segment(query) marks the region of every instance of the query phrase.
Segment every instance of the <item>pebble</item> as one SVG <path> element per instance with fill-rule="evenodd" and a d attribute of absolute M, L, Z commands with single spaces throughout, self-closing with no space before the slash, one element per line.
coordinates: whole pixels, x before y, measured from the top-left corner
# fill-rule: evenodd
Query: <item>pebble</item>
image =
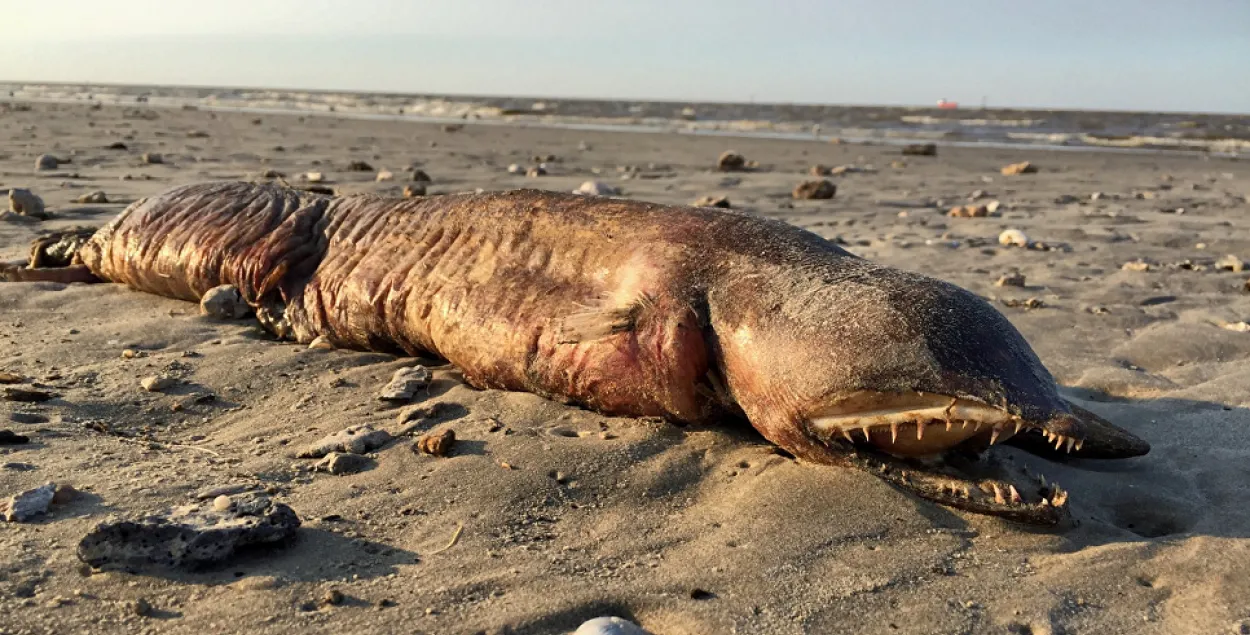
<path fill-rule="evenodd" d="M 164 164 L 164 159 L 162 155 L 157 153 L 143 153 L 141 156 L 141 161 L 146 164 Z"/>
<path fill-rule="evenodd" d="M 321 183 L 324 181 L 324 177 L 323 173 L 314 171 L 310 171 L 303 174 L 303 179 L 309 183 Z"/>
<path fill-rule="evenodd" d="M 792 197 L 796 199 L 819 200 L 832 199 L 836 194 L 836 186 L 830 181 L 826 179 L 818 180 L 805 181 L 796 186 L 792 192 Z"/>
<path fill-rule="evenodd" d="M 1002 276 L 995 282 L 995 286 L 1001 287 L 1005 286 L 1022 287 L 1026 286 L 1026 277 L 1022 274 L 1018 272 L 1012 272 Z"/>
<path fill-rule="evenodd" d="M 998 241 L 1000 245 L 1007 246 L 1028 247 L 1029 240 L 1026 234 L 1020 230 L 1016 229 L 1007 229 L 999 234 Z"/>
<path fill-rule="evenodd" d="M 49 417 L 40 413 L 24 412 L 12 412 L 9 416 L 10 420 L 15 423 L 28 424 L 40 424 L 49 422 Z"/>
<path fill-rule="evenodd" d="M 621 194 L 621 189 L 598 181 L 587 181 L 572 192 L 576 194 L 594 196 L 616 196 Z"/>
<path fill-rule="evenodd" d="M 285 178 L 285 174 L 272 168 L 268 168 L 257 174 L 257 178 L 264 179 L 272 179 Z"/>
<path fill-rule="evenodd" d="M 393 172 L 386 170 L 380 170 L 377 174 L 374 181 L 379 182 L 390 181 L 394 180 L 394 176 Z"/>
<path fill-rule="evenodd" d="M 1038 167 L 1027 161 L 1023 162 L 1006 165 L 1000 170 L 1001 174 L 1007 176 L 1038 173 Z"/>
<path fill-rule="evenodd" d="M 18 434 L 9 429 L 0 429 L 0 445 L 17 445 L 28 444 L 31 439 L 27 436 Z"/>
<path fill-rule="evenodd" d="M 37 157 L 35 164 L 35 170 L 54 170 L 59 167 L 60 161 L 54 156 L 45 154 Z"/>
<path fill-rule="evenodd" d="M 415 183 L 428 183 L 432 182 L 432 178 L 424 171 L 420 169 L 412 169 L 410 176 L 410 180 Z"/>
<path fill-rule="evenodd" d="M 40 219 L 45 219 L 50 218 L 46 212 L 43 200 L 38 196 L 26 189 L 18 188 L 11 188 L 8 193 L 9 207 L 11 211 L 17 214 Z"/>
<path fill-rule="evenodd" d="M 1151 263 L 1138 259 L 1138 260 L 1127 262 L 1122 264 L 1121 269 L 1126 271 L 1145 272 L 1152 270 L 1153 266 Z"/>
<path fill-rule="evenodd" d="M 525 173 L 527 177 L 534 178 L 547 175 L 547 171 L 545 167 L 540 165 L 529 168 Z"/>
<path fill-rule="evenodd" d="M 716 166 L 718 170 L 727 172 L 730 171 L 740 171 L 746 169 L 746 158 L 741 154 L 732 150 L 727 150 L 720 155 L 717 161 Z"/>
<path fill-rule="evenodd" d="M 329 606 L 337 606 L 342 604 L 346 597 L 339 591 L 335 589 L 332 589 L 325 594 L 322 598 L 322 604 Z"/>
<path fill-rule="evenodd" d="M 335 348 L 332 342 L 324 335 L 319 335 L 310 342 L 308 346 L 309 349 L 320 350 L 332 350 Z"/>
<path fill-rule="evenodd" d="M 902 154 L 912 156 L 937 156 L 937 146 L 933 143 L 925 143 L 923 144 L 910 144 L 903 147 Z"/>
<path fill-rule="evenodd" d="M 372 463 L 371 459 L 360 454 L 331 452 L 315 465 L 314 469 L 336 475 L 354 474 L 363 471 Z"/>
<path fill-rule="evenodd" d="M 524 172 L 523 168 L 518 164 L 514 163 L 507 166 L 507 172 L 510 174 L 520 174 Z"/>
<path fill-rule="evenodd" d="M 160 392 L 174 385 L 176 381 L 173 377 L 166 375 L 155 375 L 144 378 L 140 383 L 141 387 L 148 392 Z"/>
<path fill-rule="evenodd" d="M 1237 256 L 1230 254 L 1216 261 L 1215 268 L 1219 270 L 1237 272 L 1243 272 L 1246 268 L 1246 263 Z"/>
<path fill-rule="evenodd" d="M 986 209 L 988 213 L 992 215 L 997 213 L 1000 208 L 1002 204 L 999 200 L 991 200 L 985 204 Z"/>
<path fill-rule="evenodd" d="M 946 216 L 957 218 L 978 218 L 991 216 L 987 205 L 964 205 L 962 206 L 956 206 L 949 210 Z"/>
<path fill-rule="evenodd" d="M 213 499 L 213 510 L 221 512 L 228 511 L 233 504 L 231 497 L 223 494 L 218 496 Z"/>
<path fill-rule="evenodd" d="M 76 200 L 78 204 L 107 204 L 109 201 L 105 192 L 101 190 L 97 190 L 80 196 Z"/>
<path fill-rule="evenodd" d="M 724 196 L 707 195 L 699 198 L 690 204 L 695 207 L 711 207 L 728 209 L 732 207 L 730 200 Z"/>
<path fill-rule="evenodd" d="M 108 145 L 105 149 L 112 150 L 128 150 L 128 146 L 123 142 L 118 141 L 112 143 Z"/>
<path fill-rule="evenodd" d="M 346 171 L 361 172 L 373 172 L 376 170 L 369 163 L 359 160 L 353 160 L 348 163 L 346 167 Z"/>
<path fill-rule="evenodd" d="M 404 402 L 411 401 L 415 394 L 429 384 L 431 379 L 431 372 L 423 366 L 417 365 L 396 370 L 389 382 L 379 393 L 379 399 L 387 401 L 399 401 Z"/>
<path fill-rule="evenodd" d="M 31 403 L 48 401 L 56 397 L 54 394 L 43 390 L 6 386 L 3 390 L 3 397 L 5 401 L 26 402 Z"/>
<path fill-rule="evenodd" d="M 423 184 L 407 184 L 403 190 L 403 196 L 406 198 L 411 198 L 421 196 L 425 196 L 427 193 L 427 187 Z"/>
<path fill-rule="evenodd" d="M 618 617 L 599 617 L 587 621 L 580 625 L 573 635 L 652 635 L 647 631 L 631 622 Z"/>
<path fill-rule="evenodd" d="M 1068 194 L 1064 194 L 1055 198 L 1053 202 L 1057 205 L 1064 205 L 1076 203 L 1080 201 L 1080 200 L 1077 196 Z"/>
<path fill-rule="evenodd" d="M 332 452 L 360 454 L 379 448 L 389 442 L 393 437 L 385 430 L 376 429 L 369 425 L 363 424 L 350 427 L 325 437 L 317 442 L 306 447 L 297 454 L 297 458 L 321 458 Z"/>
<path fill-rule="evenodd" d="M 180 569 L 194 569 L 228 560 L 239 547 L 286 542 L 295 535 L 301 523 L 294 511 L 285 504 L 275 502 L 261 495 L 234 498 L 230 509 L 223 511 L 196 505 L 177 507 L 161 513 L 144 515 L 131 520 L 111 520 L 100 523 L 81 540 L 77 548 L 77 558 L 94 568 L 109 566 L 137 567 L 150 566 Z"/>
<path fill-rule="evenodd" d="M 438 457 L 442 457 L 447 455 L 451 452 L 456 440 L 454 431 L 449 428 L 440 432 L 428 434 L 421 437 L 414 443 L 413 450 L 416 452 Z"/>
<path fill-rule="evenodd" d="M 200 304 L 201 314 L 212 318 L 228 320 L 241 318 L 249 314 L 252 310 L 243 297 L 239 289 L 233 285 L 227 285 L 218 286 L 208 290 L 201 299 Z"/>
<path fill-rule="evenodd" d="M 809 169 L 808 174 L 812 176 L 819 177 L 829 176 L 831 172 L 830 168 L 826 166 L 817 164 L 812 166 Z"/>
<path fill-rule="evenodd" d="M 132 615 L 143 617 L 150 617 L 153 613 L 153 608 L 149 601 L 141 597 L 133 601 L 126 602 L 126 612 Z"/>

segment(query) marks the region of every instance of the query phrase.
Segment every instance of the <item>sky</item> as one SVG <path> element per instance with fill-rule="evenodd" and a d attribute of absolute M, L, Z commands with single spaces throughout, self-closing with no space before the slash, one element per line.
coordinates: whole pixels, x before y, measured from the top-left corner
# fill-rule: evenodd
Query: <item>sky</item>
<path fill-rule="evenodd" d="M 846 104 L 930 105 L 939 99 L 994 106 L 1250 113 L 1250 0 L 1039 0 L 771 0 L 169 0 L 0 0 L 6 35 L 0 39 L 0 80 L 326 89 L 433 94 Z"/>

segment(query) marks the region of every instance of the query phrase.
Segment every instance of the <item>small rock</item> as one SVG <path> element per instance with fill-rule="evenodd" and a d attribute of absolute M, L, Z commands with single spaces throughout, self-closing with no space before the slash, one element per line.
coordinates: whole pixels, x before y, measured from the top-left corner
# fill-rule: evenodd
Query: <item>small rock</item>
<path fill-rule="evenodd" d="M 25 522 L 38 515 L 47 513 L 56 493 L 56 483 L 47 483 L 39 487 L 19 493 L 11 497 L 4 506 L 4 519 L 9 522 Z"/>
<path fill-rule="evenodd" d="M 0 371 L 0 384 L 17 384 L 26 382 L 26 378 L 15 373 L 4 371 Z"/>
<path fill-rule="evenodd" d="M 360 454 L 331 452 L 315 465 L 314 469 L 336 475 L 354 474 L 363 471 L 373 462 L 367 457 Z"/>
<path fill-rule="evenodd" d="M 1107 196 L 1102 192 L 1092 192 L 1089 197 L 1091 201 L 1097 201 L 1101 200 Z"/>
<path fill-rule="evenodd" d="M 7 386 L 3 390 L 3 396 L 4 400 L 9 401 L 34 403 L 47 401 L 53 399 L 56 395 L 47 391 Z"/>
<path fill-rule="evenodd" d="M 309 349 L 320 350 L 332 350 L 335 348 L 332 342 L 324 335 L 319 335 L 310 342 L 308 346 Z"/>
<path fill-rule="evenodd" d="M 126 613 L 141 617 L 150 617 L 153 613 L 153 608 L 149 601 L 141 597 L 136 600 L 127 602 L 126 605 Z"/>
<path fill-rule="evenodd" d="M 353 160 L 348 163 L 346 167 L 346 171 L 359 172 L 373 172 L 376 170 L 369 163 L 359 160 Z"/>
<path fill-rule="evenodd" d="M 164 160 L 162 155 L 157 153 L 143 153 L 141 156 L 141 161 L 145 164 L 163 164 Z"/>
<path fill-rule="evenodd" d="M 464 126 L 463 124 L 446 124 L 442 126 L 443 132 L 448 133 L 455 133 L 463 130 Z"/>
<path fill-rule="evenodd" d="M 933 143 L 925 143 L 923 144 L 910 144 L 905 146 L 902 151 L 902 155 L 917 156 L 937 156 L 937 146 Z"/>
<path fill-rule="evenodd" d="M 792 192 L 792 197 L 796 199 L 819 200 L 832 199 L 836 193 L 836 186 L 830 181 L 826 179 L 818 180 L 805 181 L 796 186 Z"/>
<path fill-rule="evenodd" d="M 1141 259 L 1138 260 L 1127 262 L 1122 265 L 1121 269 L 1126 271 L 1145 272 L 1152 270 L 1153 266 L 1152 264 Z"/>
<path fill-rule="evenodd" d="M 455 435 L 453 430 L 447 429 L 440 432 L 428 434 L 421 437 L 417 440 L 413 447 L 415 451 L 433 456 L 439 457 L 446 456 L 451 450 L 455 442 Z"/>
<path fill-rule="evenodd" d="M 985 204 L 986 209 L 988 213 L 992 215 L 997 213 L 1000 208 L 1002 204 L 999 200 L 991 200 Z"/>
<path fill-rule="evenodd" d="M 76 199 L 78 204 L 107 204 L 109 201 L 105 192 L 101 190 L 97 190 L 83 195 Z"/>
<path fill-rule="evenodd" d="M 1059 196 L 1054 199 L 1054 204 L 1059 205 L 1064 205 L 1076 203 L 1081 200 L 1076 196 L 1068 194 L 1064 194 Z"/>
<path fill-rule="evenodd" d="M 54 156 L 45 154 L 37 157 L 35 164 L 35 170 L 54 170 L 59 167 L 60 161 Z"/>
<path fill-rule="evenodd" d="M 545 167 L 540 165 L 541 166 L 534 166 L 528 169 L 525 173 L 527 177 L 534 178 L 547 175 L 547 171 Z"/>
<path fill-rule="evenodd" d="M 157 375 L 144 378 L 140 383 L 141 387 L 148 392 L 161 392 L 168 388 L 172 387 L 177 381 L 172 377 L 167 375 Z"/>
<path fill-rule="evenodd" d="M 49 422 L 49 417 L 43 414 L 28 412 L 14 412 L 9 415 L 10 420 L 15 423 L 28 424 L 40 424 Z"/>
<path fill-rule="evenodd" d="M 15 445 L 28 444 L 31 439 L 27 436 L 18 434 L 9 429 L 0 429 L 0 445 Z"/>
<path fill-rule="evenodd" d="M 1039 168 L 1027 161 L 1004 166 L 1001 170 L 1001 174 L 1008 176 L 1037 173 Z"/>
<path fill-rule="evenodd" d="M 114 142 L 108 145 L 105 149 L 112 150 L 128 150 L 128 146 L 124 143 L 119 141 L 118 142 Z"/>
<path fill-rule="evenodd" d="M 394 175 L 393 172 L 386 170 L 380 170 L 377 174 L 374 181 L 379 182 L 390 181 L 394 179 Z"/>
<path fill-rule="evenodd" d="M 282 172 L 271 168 L 268 168 L 257 174 L 257 178 L 264 179 L 276 179 L 285 178 L 286 175 Z"/>
<path fill-rule="evenodd" d="M 890 167 L 894 169 L 902 169 L 907 167 L 907 162 L 900 160 L 894 160 L 890 162 Z"/>
<path fill-rule="evenodd" d="M 973 201 L 988 197 L 989 195 L 985 190 L 981 189 L 977 189 L 972 192 L 968 195 L 968 199 Z"/>
<path fill-rule="evenodd" d="M 572 192 L 576 194 L 594 196 L 616 196 L 622 194 L 620 189 L 598 181 L 587 181 Z"/>
<path fill-rule="evenodd" d="M 995 286 L 1001 287 L 1005 286 L 1022 287 L 1026 286 L 1026 277 L 1022 274 L 1018 272 L 1013 272 L 1002 276 L 996 281 Z"/>
<path fill-rule="evenodd" d="M 1230 254 L 1216 261 L 1215 268 L 1219 270 L 1237 272 L 1242 272 L 1246 267 L 1246 263 L 1241 260 L 1238 256 Z"/>
<path fill-rule="evenodd" d="M 194 569 L 227 560 L 238 548 L 251 545 L 283 543 L 293 537 L 301 524 L 297 514 L 287 506 L 260 495 L 234 499 L 232 508 L 225 511 L 208 509 L 201 505 L 188 505 L 133 520 L 107 521 L 100 523 L 85 536 L 76 548 L 78 558 L 95 569 L 111 565 L 130 567 L 155 566 L 159 567 Z"/>
<path fill-rule="evenodd" d="M 633 623 L 618 617 L 600 617 L 589 620 L 580 625 L 573 635 L 651 635 L 650 633 Z"/>
<path fill-rule="evenodd" d="M 524 172 L 523 168 L 519 164 L 513 163 L 508 166 L 507 171 L 510 174 L 520 174 Z"/>
<path fill-rule="evenodd" d="M 711 207 L 728 209 L 732 207 L 730 201 L 727 197 L 723 196 L 707 195 L 695 200 L 691 205 L 695 207 Z"/>
<path fill-rule="evenodd" d="M 237 287 L 228 284 L 218 286 L 208 290 L 201 299 L 200 304 L 201 314 L 218 319 L 230 320 L 242 318 L 251 313 L 252 309 L 247 303 Z"/>
<path fill-rule="evenodd" d="M 1219 325 L 1226 330 L 1243 333 L 1250 333 L 1250 323 L 1243 321 L 1237 322 L 1220 322 Z"/>
<path fill-rule="evenodd" d="M 323 605 L 332 606 L 337 606 L 342 604 L 345 600 L 345 596 L 340 591 L 332 589 L 323 596 L 321 601 Z"/>
<path fill-rule="evenodd" d="M 829 176 L 831 172 L 830 168 L 826 166 L 817 164 L 812 166 L 809 169 L 808 174 L 812 176 L 819 177 Z"/>
<path fill-rule="evenodd" d="M 1007 229 L 1000 233 L 998 239 L 999 245 L 1007 246 L 1028 247 L 1030 241 L 1025 233 L 1017 229 Z"/>
<path fill-rule="evenodd" d="M 727 172 L 730 171 L 741 171 L 746 169 L 746 161 L 744 156 L 732 150 L 724 151 L 719 157 L 716 166 L 718 170 Z"/>
<path fill-rule="evenodd" d="M 413 367 L 401 368 L 393 374 L 392 378 L 379 394 L 380 399 L 388 401 L 410 401 L 417 392 L 429 384 L 431 377 L 429 370 L 422 366 L 418 365 Z"/>
<path fill-rule="evenodd" d="M 49 218 L 42 199 L 27 189 L 15 188 L 9 190 L 8 194 L 9 206 L 10 210 L 17 214 L 40 219 L 45 219 Z"/>
<path fill-rule="evenodd" d="M 427 195 L 427 187 L 423 184 L 407 184 L 403 190 L 403 196 L 406 198 L 412 198 Z"/>
<path fill-rule="evenodd" d="M 222 494 L 214 498 L 212 504 L 214 510 L 220 512 L 228 511 L 234 503 L 230 497 L 230 496 Z"/>
<path fill-rule="evenodd" d="M 297 458 L 321 458 L 332 452 L 362 454 L 381 447 L 390 441 L 392 437 L 387 431 L 375 429 L 371 426 L 365 424 L 350 427 L 325 437 L 297 453 Z"/>
<path fill-rule="evenodd" d="M 310 171 L 303 174 L 303 179 L 309 183 L 320 183 L 324 181 L 324 177 L 323 173 L 314 171 Z"/>
<path fill-rule="evenodd" d="M 187 138 L 207 138 L 210 136 L 208 132 L 201 130 L 191 130 L 186 133 Z"/>
<path fill-rule="evenodd" d="M 412 169 L 410 176 L 410 180 L 415 183 L 431 183 L 432 181 L 431 177 L 424 171 L 420 169 Z"/>
<path fill-rule="evenodd" d="M 958 218 L 975 218 L 988 217 L 990 213 L 987 205 L 966 205 L 953 207 L 946 216 Z"/>

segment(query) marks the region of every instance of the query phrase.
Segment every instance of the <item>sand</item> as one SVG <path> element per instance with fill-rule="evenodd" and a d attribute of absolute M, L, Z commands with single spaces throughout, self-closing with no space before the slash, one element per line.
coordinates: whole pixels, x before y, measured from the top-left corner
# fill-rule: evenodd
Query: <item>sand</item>
<path fill-rule="evenodd" d="M 458 133 L 430 124 L 144 108 L 37 104 L 30 111 L 0 113 L 0 188 L 29 187 L 44 198 L 55 219 L 39 222 L 7 215 L 0 220 L 0 260 L 23 258 L 30 240 L 52 229 L 105 223 L 131 201 L 186 182 L 320 171 L 340 190 L 398 193 L 404 181 L 374 182 L 375 173 L 344 170 L 355 159 L 397 174 L 414 165 L 432 175 L 431 193 L 522 187 L 571 190 L 592 178 L 623 188 L 627 197 L 676 205 L 718 193 L 740 208 L 805 227 L 873 260 L 942 277 L 992 299 L 1023 333 L 1072 399 L 1152 442 L 1151 455 L 1130 461 L 1050 464 L 1010 448 L 996 449 L 1048 474 L 1071 492 L 1072 525 L 1045 531 L 921 502 L 860 471 L 796 464 L 742 424 L 693 427 L 599 415 L 525 394 L 472 390 L 439 361 L 422 404 L 444 404 L 430 430 L 453 429 L 460 444 L 449 458 L 415 454 L 407 440 L 382 448 L 364 473 L 340 476 L 314 472 L 296 449 L 349 425 L 368 423 L 398 431 L 397 410 L 376 398 L 393 371 L 415 360 L 276 342 L 251 323 L 209 321 L 191 304 L 133 292 L 117 285 L 0 284 L 0 370 L 31 376 L 61 396 L 39 406 L 0 401 L 0 426 L 33 437 L 28 446 L 0 446 L 0 475 L 0 496 L 52 482 L 73 484 L 83 494 L 32 523 L 0 523 L 0 633 L 139 632 L 566 633 L 595 615 L 625 616 L 658 635 L 716 633 L 1232 633 L 1250 630 L 1250 334 L 1221 325 L 1250 320 L 1247 274 L 1212 267 L 1226 253 L 1250 260 L 1249 164 L 1194 155 L 943 148 L 937 157 L 901 157 L 898 147 L 465 125 Z M 83 572 L 73 549 L 91 527 L 111 515 L 135 515 L 183 504 L 201 487 L 259 482 L 304 519 L 298 541 L 284 549 L 246 553 L 218 571 L 163 574 Z M 831 201 L 791 201 L 790 192 L 813 164 L 864 168 L 835 177 L 838 195 Z M 947 218 L 975 189 L 1002 203 L 997 218 Z M 723 175 L 710 167 L 730 147 L 761 164 L 756 172 Z M 508 164 L 531 165 L 535 155 L 555 155 L 544 178 L 508 174 Z M 1050 250 L 999 246 L 997 236 L 1018 228 Z M 145 392 L 139 382 L 161 372 L 182 380 L 167 392 Z M 1025 159 L 1042 168 L 1038 174 L 1004 177 L 998 168 Z M 36 173 L 35 157 L 46 152 L 73 162 Z M 79 195 L 103 189 L 109 204 L 76 205 Z M 1026 287 L 994 286 L 1013 269 L 1025 275 Z M 42 413 L 47 423 L 11 422 L 15 411 Z M 182 403 L 195 391 L 218 395 L 209 403 Z M 142 164 L 143 152 L 161 153 L 164 164 Z M 333 589 L 345 596 L 337 606 L 320 602 Z M 1121 268 L 1139 258 L 1153 264 L 1146 271 Z M 133 609 L 140 597 L 153 607 L 144 617 Z"/>

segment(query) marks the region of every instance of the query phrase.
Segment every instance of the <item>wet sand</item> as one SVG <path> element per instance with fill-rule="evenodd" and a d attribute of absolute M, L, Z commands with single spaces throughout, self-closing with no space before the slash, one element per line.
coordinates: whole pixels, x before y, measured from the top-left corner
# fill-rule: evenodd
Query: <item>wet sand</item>
<path fill-rule="evenodd" d="M 0 497 L 51 481 L 73 484 L 83 495 L 33 523 L 0 523 L 0 632 L 288 632 L 562 633 L 599 614 L 627 616 L 657 635 L 708 633 L 1223 633 L 1250 626 L 1250 351 L 1248 274 L 1215 267 L 1228 253 L 1250 261 L 1250 169 L 1244 161 L 1192 156 L 941 147 L 937 157 L 905 157 L 890 146 L 466 125 L 453 133 L 431 124 L 112 106 L 36 104 L 26 111 L 0 111 L 0 189 L 25 186 L 43 197 L 55 218 L 40 222 L 10 214 L 0 217 L 0 260 L 23 259 L 30 241 L 49 230 L 106 223 L 129 202 L 182 183 L 254 177 L 271 168 L 295 184 L 300 173 L 319 170 L 339 192 L 400 193 L 409 166 L 431 175 L 430 193 L 534 187 L 568 191 L 593 178 L 624 189 L 623 196 L 672 205 L 723 194 L 738 208 L 807 228 L 869 259 L 942 277 L 991 299 L 1021 330 L 1073 400 L 1151 441 L 1151 455 L 1126 462 L 1051 464 L 1003 447 L 1071 492 L 1074 525 L 1050 532 L 943 508 L 894 490 L 868 473 L 796 464 L 742 424 L 696 427 L 603 416 L 529 395 L 469 389 L 452 367 L 438 366 L 423 405 L 444 404 L 431 430 L 454 429 L 460 445 L 447 459 L 417 455 L 402 441 L 378 451 L 370 470 L 344 477 L 315 472 L 294 450 L 351 424 L 370 423 L 398 432 L 397 410 L 378 402 L 377 391 L 407 359 L 275 342 L 251 322 L 222 323 L 199 317 L 197 306 L 108 285 L 0 284 L 0 370 L 35 378 L 60 397 L 38 406 L 0 401 L 0 427 L 32 437 L 28 445 L 0 447 Z M 133 515 L 186 503 L 201 487 L 259 482 L 304 519 L 298 542 L 282 550 L 249 553 L 219 571 L 162 575 L 82 574 L 73 547 L 92 526 L 112 514 Z M 839 193 L 830 201 L 793 201 L 789 193 L 814 164 L 857 167 L 833 178 Z M 949 218 L 945 212 L 979 190 L 1002 205 L 994 218 Z M 712 169 L 719 153 L 732 147 L 760 165 L 754 172 L 726 174 Z M 139 381 L 164 371 L 184 380 L 168 393 L 144 392 Z M 999 233 L 1014 227 L 1051 250 L 1000 246 Z M 549 155 L 547 177 L 527 178 L 506 170 Z M 1037 174 L 1003 177 L 998 168 L 1025 159 L 1041 168 Z M 45 153 L 73 160 L 53 170 L 35 171 L 35 157 Z M 79 195 L 104 190 L 109 204 L 76 204 Z M 1013 270 L 1025 275 L 1024 287 L 994 285 Z M 155 608 L 146 618 L 126 607 L 140 597 Z M 12 421 L 14 412 L 42 414 L 44 424 Z M 192 392 L 212 392 L 215 402 L 182 403 Z M 318 603 L 332 589 L 346 596 L 338 606 Z M 366 161 L 374 171 L 348 172 L 349 161 Z M 162 154 L 163 164 L 143 164 L 144 152 Z M 393 171 L 396 181 L 375 182 L 376 170 Z"/>

